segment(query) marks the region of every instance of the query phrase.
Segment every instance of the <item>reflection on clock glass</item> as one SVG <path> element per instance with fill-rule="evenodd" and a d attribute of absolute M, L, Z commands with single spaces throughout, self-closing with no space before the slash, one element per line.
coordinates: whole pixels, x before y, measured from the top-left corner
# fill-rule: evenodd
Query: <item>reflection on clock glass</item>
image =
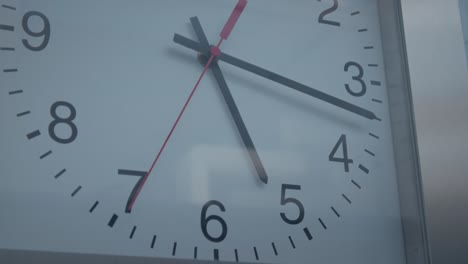
<path fill-rule="evenodd" d="M 363 263 L 404 264 L 405 260 L 387 90 L 390 80 L 386 80 L 377 2 L 369 0 L 346 1 L 220 0 L 142 0 L 22 1 L 0 0 L 0 121 L 2 125 L 0 167 L 1 178 L 0 191 L 0 248 L 22 250 L 196 260 L 214 260 L 245 263 L 324 263 Z"/>

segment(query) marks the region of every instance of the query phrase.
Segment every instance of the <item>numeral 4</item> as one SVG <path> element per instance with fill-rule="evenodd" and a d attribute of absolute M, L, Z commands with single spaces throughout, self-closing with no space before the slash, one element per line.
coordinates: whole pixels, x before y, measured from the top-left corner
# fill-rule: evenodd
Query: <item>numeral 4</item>
<path fill-rule="evenodd" d="M 344 165 L 345 172 L 349 172 L 349 165 L 353 163 L 353 160 L 349 158 L 348 154 L 348 150 L 347 143 L 346 135 L 342 135 L 339 139 L 337 143 L 334 147 L 332 151 L 329 156 L 329 161 L 343 163 Z M 336 157 L 337 153 L 340 148 L 342 149 L 342 157 Z"/>

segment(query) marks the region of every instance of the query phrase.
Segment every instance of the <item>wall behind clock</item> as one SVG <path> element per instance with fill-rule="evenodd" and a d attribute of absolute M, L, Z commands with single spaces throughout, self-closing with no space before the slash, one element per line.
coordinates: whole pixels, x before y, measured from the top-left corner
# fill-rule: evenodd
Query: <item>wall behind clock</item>
<path fill-rule="evenodd" d="M 402 0 L 414 102 L 421 162 L 431 245 L 434 264 L 468 264 L 468 67 L 459 6 L 468 7 L 468 0 Z"/>

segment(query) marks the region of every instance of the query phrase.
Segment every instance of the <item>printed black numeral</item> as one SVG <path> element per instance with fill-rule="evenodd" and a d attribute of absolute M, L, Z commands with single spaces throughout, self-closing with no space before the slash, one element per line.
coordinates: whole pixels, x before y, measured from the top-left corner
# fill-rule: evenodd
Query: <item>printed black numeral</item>
<path fill-rule="evenodd" d="M 345 164 L 344 165 L 345 172 L 349 172 L 349 165 L 353 163 L 353 160 L 349 158 L 348 154 L 348 150 L 347 143 L 346 135 L 342 135 L 339 139 L 337 143 L 334 147 L 332 151 L 329 156 L 329 160 L 333 162 L 337 162 Z M 342 148 L 343 157 L 336 157 L 337 152 L 340 147 Z"/>
<path fill-rule="evenodd" d="M 61 144 L 68 144 L 73 142 L 77 138 L 78 134 L 78 130 L 77 126 L 73 122 L 76 117 L 76 111 L 75 107 L 71 104 L 67 102 L 60 101 L 55 103 L 51 106 L 50 113 L 53 119 L 53 120 L 49 125 L 48 131 L 51 138 L 55 141 Z M 69 137 L 65 137 L 63 138 L 58 136 L 56 132 L 56 127 L 61 124 L 65 125 L 70 128 L 71 132 Z M 60 107 L 67 108 L 69 112 L 69 117 L 60 117 L 57 111 Z"/>
<path fill-rule="evenodd" d="M 332 7 L 322 12 L 319 17 L 319 23 L 335 26 L 339 26 L 342 25 L 338 22 L 325 19 L 325 15 L 326 16 L 334 12 L 338 9 L 338 0 L 333 0 L 334 2 Z"/>
<path fill-rule="evenodd" d="M 345 87 L 348 92 L 352 95 L 356 97 L 360 97 L 365 95 L 367 91 L 366 83 L 363 81 L 364 71 L 361 65 L 355 62 L 349 62 L 345 64 L 344 71 L 348 72 L 352 66 L 358 70 L 358 74 L 354 76 L 353 77 L 352 79 L 360 83 L 361 87 L 361 91 L 356 92 L 351 89 L 349 84 L 345 84 Z"/>
<path fill-rule="evenodd" d="M 298 207 L 299 213 L 297 218 L 293 219 L 287 217 L 285 213 L 280 213 L 280 215 L 284 222 L 285 222 L 291 225 L 295 225 L 299 224 L 304 220 L 305 214 L 305 210 L 303 205 L 298 199 L 289 197 L 290 198 L 286 198 L 286 191 L 289 190 L 293 190 L 300 191 L 302 186 L 296 185 L 283 184 L 282 186 L 281 193 L 281 205 L 286 205 L 290 203 L 293 204 Z"/>
<path fill-rule="evenodd" d="M 50 23 L 47 17 L 43 14 L 39 12 L 35 11 L 31 11 L 26 13 L 23 17 L 22 21 L 22 25 L 23 29 L 29 36 L 37 38 L 38 37 L 43 37 L 42 42 L 38 46 L 34 46 L 30 44 L 30 42 L 26 39 L 22 40 L 23 45 L 28 49 L 32 51 L 41 51 L 46 48 L 49 42 L 51 32 Z M 37 32 L 32 31 L 29 25 L 29 20 L 33 17 L 39 17 L 42 21 L 43 26 L 41 30 Z"/>
<path fill-rule="evenodd" d="M 209 207 L 214 206 L 218 207 L 221 211 L 221 212 L 225 212 L 226 211 L 224 206 L 221 202 L 213 200 L 208 202 L 203 206 L 201 214 L 201 228 L 203 233 L 206 238 L 212 242 L 218 243 L 223 241 L 226 238 L 228 230 L 227 225 L 223 218 L 217 215 L 211 215 L 207 217 L 207 212 L 209 208 Z M 220 235 L 218 236 L 213 236 L 209 234 L 207 226 L 210 221 L 214 221 L 218 222 L 221 226 L 222 230 Z"/>

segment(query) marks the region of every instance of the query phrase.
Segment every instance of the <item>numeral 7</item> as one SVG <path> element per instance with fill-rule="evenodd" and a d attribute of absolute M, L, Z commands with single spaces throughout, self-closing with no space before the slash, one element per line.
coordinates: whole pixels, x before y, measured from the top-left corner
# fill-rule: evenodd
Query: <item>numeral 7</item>
<path fill-rule="evenodd" d="M 129 205 L 132 201 L 137 191 L 140 187 L 143 182 L 144 177 L 147 175 L 147 172 L 142 171 L 138 171 L 128 170 L 119 169 L 118 172 L 119 175 L 134 176 L 139 177 L 139 178 L 130 195 L 127 201 L 126 208 L 125 206 L 125 211 L 126 213 L 130 213 L 132 212 L 128 209 L 129 207 Z"/>

